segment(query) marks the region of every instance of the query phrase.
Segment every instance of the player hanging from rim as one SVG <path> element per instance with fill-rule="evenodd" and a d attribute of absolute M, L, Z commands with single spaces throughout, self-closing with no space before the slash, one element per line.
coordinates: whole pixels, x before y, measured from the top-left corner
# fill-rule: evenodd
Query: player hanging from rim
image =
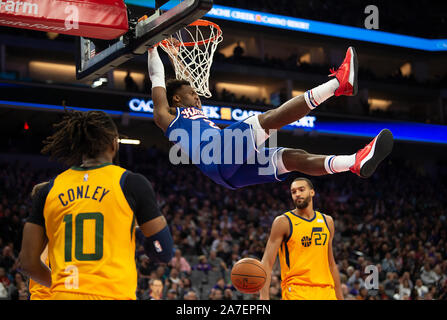
<path fill-rule="evenodd" d="M 267 148 L 263 147 L 272 130 L 277 130 L 302 118 L 332 96 L 353 96 L 357 94 L 358 86 L 357 74 L 358 66 L 356 53 L 353 47 L 348 48 L 344 61 L 337 70 L 331 70 L 333 79 L 288 101 L 279 107 L 258 115 L 253 116 L 229 126 L 224 130 L 250 130 L 251 142 L 244 140 L 240 141 L 225 143 L 225 133 L 204 115 L 202 110 L 201 101 L 194 89 L 185 80 L 171 80 L 165 83 L 164 67 L 156 47 L 148 50 L 148 70 L 152 85 L 152 97 L 154 105 L 154 121 L 163 131 L 170 141 L 177 142 L 181 148 L 200 169 L 203 173 L 217 183 L 229 189 L 237 189 L 245 186 L 285 180 L 289 172 L 296 171 L 312 176 L 317 176 L 350 171 L 365 179 L 371 176 L 381 161 L 391 152 L 393 145 L 393 134 L 387 129 L 382 130 L 366 147 L 351 155 L 319 155 L 311 154 L 303 150 L 286 148 Z M 196 161 L 201 158 L 203 151 L 209 148 L 214 138 L 221 139 L 218 162 Z M 244 150 L 242 163 L 229 163 L 224 159 L 227 152 L 233 155 L 236 148 Z M 268 162 L 273 168 L 270 172 L 259 173 L 265 163 L 260 163 L 256 154 L 261 153 L 267 154 Z M 200 130 L 200 138 L 205 131 L 209 141 L 195 141 L 194 131 Z M 182 138 L 181 131 L 186 132 L 189 139 Z"/>
<path fill-rule="evenodd" d="M 101 111 L 80 112 L 76 111 L 68 111 L 61 122 L 55 125 L 56 132 L 45 140 L 42 152 L 72 167 L 40 186 L 33 197 L 33 205 L 32 212 L 24 226 L 21 252 L 19 256 L 20 268 L 36 282 L 50 288 L 48 299 L 61 300 L 108 299 L 136 299 L 137 275 L 135 260 L 135 243 L 136 221 L 145 238 L 144 246 L 147 254 L 153 261 L 169 262 L 173 255 L 172 249 L 173 241 L 165 218 L 161 213 L 157 204 L 154 191 L 150 183 L 143 175 L 134 173 L 116 165 L 119 146 L 118 139 L 119 135 L 115 124 L 109 115 Z M 50 270 L 41 260 L 41 254 L 47 244 Z"/>

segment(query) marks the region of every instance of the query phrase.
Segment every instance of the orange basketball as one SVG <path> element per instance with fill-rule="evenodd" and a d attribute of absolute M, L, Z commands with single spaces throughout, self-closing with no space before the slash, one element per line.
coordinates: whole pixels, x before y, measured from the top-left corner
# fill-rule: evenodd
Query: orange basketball
<path fill-rule="evenodd" d="M 243 293 L 251 294 L 260 291 L 264 285 L 266 280 L 267 275 L 265 270 L 263 266 L 259 260 L 251 258 L 245 258 L 238 261 L 233 267 L 231 273 L 231 279 L 232 283 L 236 289 Z"/>

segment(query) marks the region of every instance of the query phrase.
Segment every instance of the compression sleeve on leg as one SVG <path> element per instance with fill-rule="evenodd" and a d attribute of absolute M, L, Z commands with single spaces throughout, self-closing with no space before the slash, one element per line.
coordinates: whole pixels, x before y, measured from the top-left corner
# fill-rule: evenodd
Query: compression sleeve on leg
<path fill-rule="evenodd" d="M 252 130 L 254 137 L 255 146 L 256 150 L 259 150 L 265 142 L 270 136 L 262 127 L 259 122 L 258 115 L 255 115 L 250 117 L 243 121 L 245 123 L 249 124 Z"/>
<path fill-rule="evenodd" d="M 159 87 L 161 87 L 166 88 L 165 79 L 165 75 L 164 66 L 160 58 L 157 49 L 159 48 L 155 47 L 148 50 L 148 69 L 149 77 L 152 83 L 152 88 Z"/>

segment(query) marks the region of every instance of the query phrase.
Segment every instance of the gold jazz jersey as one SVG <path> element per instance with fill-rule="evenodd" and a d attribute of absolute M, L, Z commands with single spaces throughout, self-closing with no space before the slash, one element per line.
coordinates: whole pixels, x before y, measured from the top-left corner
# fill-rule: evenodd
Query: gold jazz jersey
<path fill-rule="evenodd" d="M 49 259 L 52 271 L 52 292 L 59 292 L 82 293 L 107 297 L 114 299 L 136 299 L 137 275 L 135 259 L 134 213 L 125 197 L 120 182 L 126 170 L 120 167 L 109 164 L 86 170 L 79 168 L 71 168 L 56 177 L 46 198 L 43 212 L 48 239 Z"/>
<path fill-rule="evenodd" d="M 30 300 L 46 300 L 50 298 L 51 294 L 50 288 L 49 288 L 45 286 L 41 285 L 30 278 L 29 280 L 29 284 Z M 46 246 L 42 254 L 41 255 L 41 261 L 47 265 L 48 266 L 49 265 L 48 254 L 48 246 Z"/>
<path fill-rule="evenodd" d="M 283 291 L 287 286 L 294 285 L 327 286 L 334 287 L 334 281 L 329 266 L 329 260 L 328 249 L 330 238 L 330 232 L 325 218 L 322 213 L 315 211 L 314 217 L 310 220 L 300 217 L 290 211 L 283 214 L 288 218 L 290 229 L 290 233 L 288 238 L 284 240 L 279 249 L 279 258 L 281 266 L 281 273 L 282 285 Z"/>
<path fill-rule="evenodd" d="M 136 299 L 137 275 L 135 260 L 135 228 L 136 222 L 141 226 L 161 215 L 157 202 L 155 193 L 149 180 L 141 174 L 131 172 L 107 162 L 101 166 L 86 168 L 74 167 L 63 172 L 39 190 L 33 199 L 33 209 L 26 222 L 43 226 L 48 238 L 48 258 L 52 273 L 51 299 L 132 299 Z"/>

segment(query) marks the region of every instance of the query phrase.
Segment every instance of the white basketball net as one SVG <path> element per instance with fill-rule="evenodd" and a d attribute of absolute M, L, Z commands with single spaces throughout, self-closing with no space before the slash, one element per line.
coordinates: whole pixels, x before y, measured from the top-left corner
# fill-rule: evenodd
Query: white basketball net
<path fill-rule="evenodd" d="M 187 80 L 198 94 L 209 99 L 212 95 L 209 89 L 209 83 L 210 71 L 213 60 L 214 54 L 218 44 L 223 40 L 222 32 L 218 26 L 203 20 L 198 21 L 184 28 L 177 32 L 169 38 L 161 42 L 160 45 L 163 49 L 170 57 L 173 63 L 177 80 Z"/>

